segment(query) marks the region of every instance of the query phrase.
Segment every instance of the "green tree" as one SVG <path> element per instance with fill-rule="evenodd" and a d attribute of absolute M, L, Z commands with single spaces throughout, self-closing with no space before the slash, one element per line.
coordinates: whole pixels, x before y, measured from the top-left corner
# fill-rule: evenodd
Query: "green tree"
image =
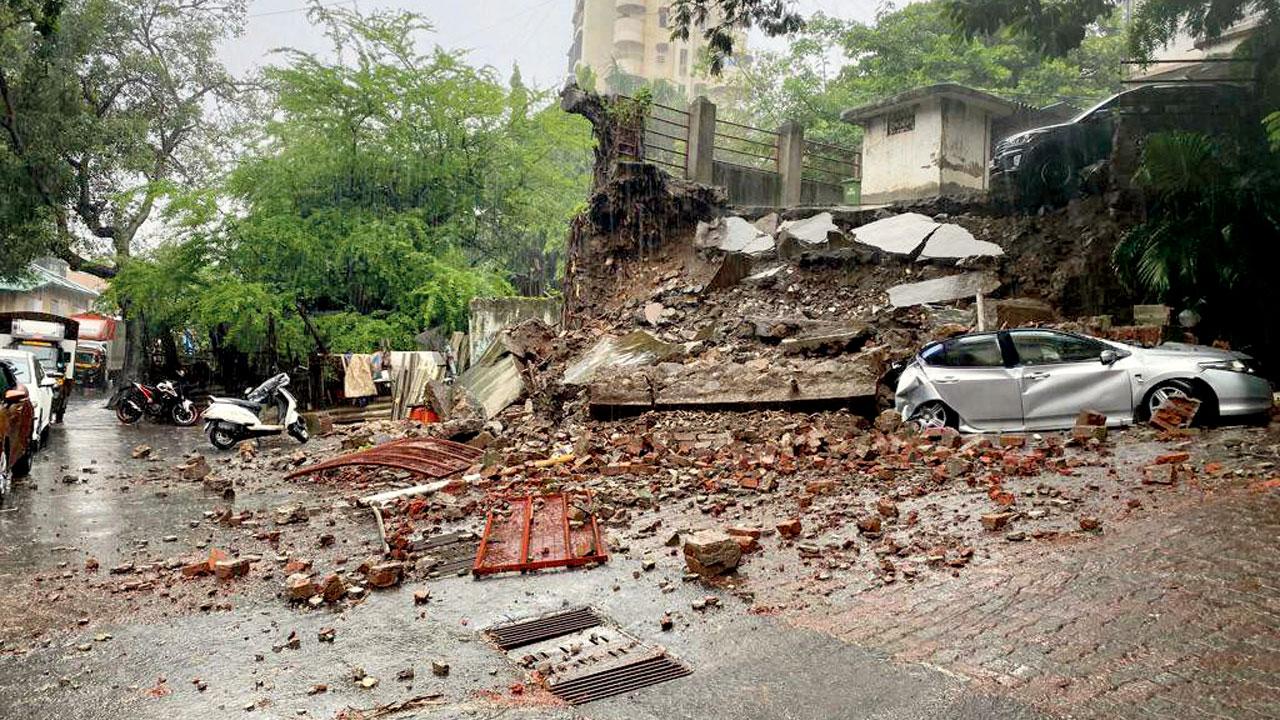
<path fill-rule="evenodd" d="M 675 0 L 671 6 L 672 39 L 687 40 L 693 31 L 700 31 L 707 42 L 708 54 L 708 70 L 713 75 L 720 75 L 727 57 L 733 53 L 735 34 L 753 27 L 760 28 L 766 35 L 775 36 L 797 32 L 804 24 L 804 20 L 788 0 Z"/>
<path fill-rule="evenodd" d="M 955 35 L 942 1 L 913 3 L 902 8 L 883 7 L 871 25 L 816 14 L 794 38 L 786 54 L 765 54 L 736 74 L 734 96 L 740 117 L 766 128 L 776 127 L 788 118 L 802 122 L 809 137 L 847 143 L 857 141 L 860 130 L 839 120 L 841 110 L 870 102 L 922 85 L 951 81 L 987 90 L 1037 107 L 1063 101 L 1081 108 L 1118 89 L 1123 41 L 1116 19 L 1094 28 L 1079 48 L 1060 58 L 992 38 L 966 39 Z M 839 48 L 841 61 L 833 59 L 831 48 Z M 731 107 L 726 112 L 732 117 L 736 111 Z"/>
<path fill-rule="evenodd" d="M 154 210 L 156 202 L 177 182 L 188 184 L 202 180 L 213 166 L 222 128 L 205 111 L 212 105 L 233 100 L 238 87 L 216 58 L 220 41 L 238 31 L 244 10 L 244 0 L 110 0 L 10 0 L 0 8 L 0 130 L 5 143 L 0 153 L 0 182 L 8 192 L 0 205 L 0 240 L 20 251 L 0 257 L 0 273 L 12 272 L 32 256 L 51 251 L 81 265 L 79 253 L 112 255 L 117 262 L 131 254 L 135 237 Z"/>
<path fill-rule="evenodd" d="M 548 94 L 525 86 L 517 68 L 504 84 L 493 69 L 471 67 L 461 54 L 441 49 L 421 52 L 419 40 L 432 29 L 423 17 L 397 11 L 367 15 L 316 5 L 311 18 L 325 28 L 341 61 L 293 50 L 282 51 L 282 61 L 264 72 L 267 114 L 225 182 L 168 203 L 193 229 L 175 242 L 187 250 L 156 252 L 145 261 L 156 266 L 145 271 L 125 265 L 118 292 L 160 297 L 166 271 L 179 274 L 192 299 L 162 317 L 209 334 L 230 349 L 296 358 L 314 345 L 299 313 L 304 311 L 329 350 L 371 350 L 385 341 L 398 348 L 412 348 L 414 336 L 427 328 L 465 329 L 469 302 L 474 296 L 544 291 L 555 278 L 555 258 L 564 241 L 569 219 L 585 196 L 590 172 L 590 133 L 583 120 L 548 105 Z M 171 266 L 172 255 L 198 254 L 208 262 L 196 268 Z"/>

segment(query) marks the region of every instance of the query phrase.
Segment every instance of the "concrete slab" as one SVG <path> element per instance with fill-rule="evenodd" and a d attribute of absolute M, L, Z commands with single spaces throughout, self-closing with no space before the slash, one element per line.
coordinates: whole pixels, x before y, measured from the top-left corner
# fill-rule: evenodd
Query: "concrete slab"
<path fill-rule="evenodd" d="M 889 288 L 888 292 L 891 304 L 896 307 L 905 307 L 929 303 L 945 302 L 973 296 L 980 293 L 987 294 L 992 292 L 1000 286 L 998 279 L 990 272 L 972 272 L 919 282 L 899 285 Z"/>
<path fill-rule="evenodd" d="M 649 365 L 677 354 L 681 351 L 680 346 L 660 341 L 645 331 L 636 331 L 620 337 L 605 336 L 566 370 L 563 382 L 569 385 L 587 384 L 594 380 L 598 371 L 605 368 L 622 368 Z"/>
<path fill-rule="evenodd" d="M 800 249 L 821 247 L 827 245 L 834 239 L 843 238 L 843 232 L 836 226 L 831 212 L 822 212 L 808 218 L 783 222 L 778 229 L 778 246 L 789 245 Z"/>
<path fill-rule="evenodd" d="M 930 218 L 918 213 L 904 213 L 862 225 L 854 230 L 855 241 L 892 254 L 907 255 L 913 254 L 940 225 Z"/>
<path fill-rule="evenodd" d="M 960 259 L 972 257 L 1000 257 L 1005 253 L 1000 246 L 992 242 L 978 240 L 966 229 L 958 225 L 949 223 L 940 225 L 929 237 L 919 256 L 919 260 L 946 259 Z"/>
<path fill-rule="evenodd" d="M 718 249 L 723 251 L 756 255 L 764 254 L 773 250 L 775 245 L 773 237 L 764 232 L 742 217 L 733 216 L 715 220 L 711 222 L 699 222 L 695 238 L 695 246 Z"/>

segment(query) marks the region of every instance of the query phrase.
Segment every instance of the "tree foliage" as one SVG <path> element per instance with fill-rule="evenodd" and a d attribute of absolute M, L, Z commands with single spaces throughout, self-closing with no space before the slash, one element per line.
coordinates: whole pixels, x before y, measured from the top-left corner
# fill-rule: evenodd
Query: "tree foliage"
<path fill-rule="evenodd" d="M 789 0 L 675 0 L 671 6 L 673 32 L 672 39 L 687 40 L 693 31 L 701 31 L 707 43 L 709 73 L 719 75 L 722 71 L 725 60 L 734 52 L 735 34 L 755 26 L 770 36 L 777 36 L 796 32 L 804 26 L 804 20 Z"/>
<path fill-rule="evenodd" d="M 1243 297 L 1265 304 L 1277 298 L 1277 289 L 1270 271 L 1280 259 L 1280 248 L 1266 240 L 1280 235 L 1280 219 L 1274 198 L 1280 197 L 1280 158 L 1250 141 L 1185 132 L 1153 133 L 1145 142 L 1135 183 L 1147 199 L 1146 220 L 1130 230 L 1114 252 L 1113 264 L 1120 278 L 1141 297 L 1179 307 L 1195 308 L 1224 332 L 1255 338 L 1267 335 L 1252 316 L 1240 310 Z"/>
<path fill-rule="evenodd" d="M 469 301 L 476 296 L 545 291 L 553 280 L 569 219 L 585 196 L 590 174 L 590 132 L 584 121 L 549 104 L 547 94 L 524 86 L 517 69 L 504 83 L 493 69 L 470 66 L 461 54 L 438 48 L 423 53 L 418 43 L 432 28 L 422 16 L 403 12 L 364 14 L 313 6 L 312 20 L 323 25 L 340 60 L 292 50 L 282 52 L 282 62 L 264 71 L 265 106 L 273 109 L 211 200 L 198 193 L 171 202 L 191 231 L 143 262 L 126 264 L 115 284 L 118 292 L 175 304 L 153 319 L 154 332 L 184 324 L 213 334 L 229 347 L 252 352 L 275 340 L 274 352 L 297 357 L 315 346 L 299 315 L 304 311 L 330 351 L 369 351 L 386 343 L 401 350 L 414 347 L 413 337 L 427 328 L 465 329 Z M 173 284 L 188 288 L 187 298 L 174 301 Z M 204 263 L 182 264 L 178 258 L 199 256 Z"/>
<path fill-rule="evenodd" d="M 190 184 L 209 177 L 223 128 L 206 108 L 235 99 L 238 87 L 216 58 L 220 42 L 239 28 L 245 0 L 10 0 L 0 7 L 0 184 L 0 239 L 18 251 L 0 256 L 0 274 L 20 267 L 32 256 L 51 252 L 79 262 L 78 252 L 128 257 L 139 229 L 150 216 L 158 199 L 177 183 Z"/>
<path fill-rule="evenodd" d="M 1118 0 L 1057 0 L 1047 3 L 1036 0 L 946 0 L 948 12 L 959 30 L 968 37 L 993 35 L 1007 33 L 1049 54 L 1063 54 L 1079 47 L 1090 27 L 1111 17 L 1125 4 Z M 1128 50 L 1135 58 L 1149 58 L 1162 46 L 1181 32 L 1197 40 L 1211 40 L 1220 36 L 1234 25 L 1247 17 L 1260 14 L 1268 24 L 1274 24 L 1280 7 L 1269 0 L 1144 0 L 1133 5 L 1128 32 Z"/>
<path fill-rule="evenodd" d="M 912 3 L 900 9 L 885 5 L 870 25 L 816 14 L 792 41 L 786 54 L 763 54 L 749 67 L 743 67 L 735 78 L 735 101 L 745 118 L 762 127 L 775 128 L 788 118 L 798 120 L 806 129 L 806 135 L 825 140 L 851 142 L 859 137 L 858 129 L 839 120 L 840 111 L 924 85 L 951 80 L 1039 107 L 1063 101 L 1081 108 L 1118 89 L 1123 41 L 1116 20 L 1094 27 L 1078 49 L 1057 57 L 996 38 L 963 38 L 955 35 L 942 1 Z"/>

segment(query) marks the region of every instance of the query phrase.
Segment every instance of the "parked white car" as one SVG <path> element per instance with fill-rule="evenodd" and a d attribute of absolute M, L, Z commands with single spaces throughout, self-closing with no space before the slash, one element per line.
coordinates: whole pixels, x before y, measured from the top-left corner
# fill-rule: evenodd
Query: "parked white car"
<path fill-rule="evenodd" d="M 33 424 L 33 447 L 43 445 L 48 438 L 49 429 L 53 421 L 53 402 L 56 383 L 56 379 L 46 375 L 40 362 L 33 353 L 21 350 L 0 350 L 0 361 L 9 365 L 13 370 L 18 381 L 26 387 L 35 412 L 35 420 Z"/>
<path fill-rule="evenodd" d="M 1047 329 L 1025 328 L 962 335 L 925 346 L 899 377 L 895 405 L 902 416 L 930 427 L 950 426 L 976 432 L 1062 429 L 1070 427 L 1081 410 L 1093 410 L 1106 415 L 1108 425 L 1127 425 L 1150 417 L 1169 397 L 1193 397 L 1203 403 L 1199 415 L 1205 419 L 1257 416 L 1272 410 L 1272 386 L 1248 355 L 1208 347 L 1169 343 L 1153 348 L 1141 348 L 1107 340 Z"/>

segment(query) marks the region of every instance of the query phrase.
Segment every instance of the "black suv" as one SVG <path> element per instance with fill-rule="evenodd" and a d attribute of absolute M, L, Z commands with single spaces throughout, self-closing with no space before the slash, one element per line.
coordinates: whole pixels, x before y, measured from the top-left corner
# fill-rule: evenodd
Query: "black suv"
<path fill-rule="evenodd" d="M 1182 129 L 1215 133 L 1226 131 L 1224 117 L 1232 124 L 1243 116 L 1249 95 L 1248 88 L 1225 83 L 1184 83 L 1145 84 L 1112 96 L 1067 122 L 1026 130 L 1007 137 L 996 144 L 991 161 L 991 186 L 998 192 L 1030 206 L 1064 201 L 1075 194 L 1080 184 L 1082 170 L 1099 161 L 1109 158 L 1112 152 L 1115 118 L 1118 112 L 1135 112 L 1157 119 L 1145 124 L 1148 131 Z"/>

